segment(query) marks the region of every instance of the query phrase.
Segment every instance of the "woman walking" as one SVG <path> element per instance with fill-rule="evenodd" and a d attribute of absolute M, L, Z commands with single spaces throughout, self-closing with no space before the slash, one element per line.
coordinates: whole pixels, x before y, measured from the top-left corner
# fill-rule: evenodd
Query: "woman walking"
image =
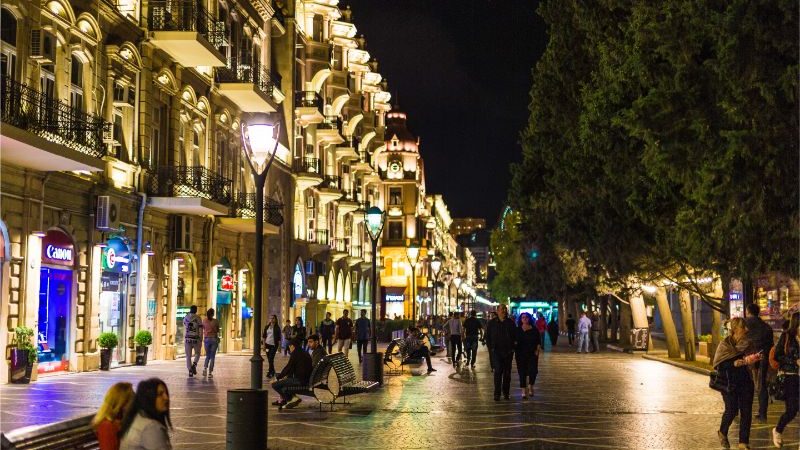
<path fill-rule="evenodd" d="M 284 326 L 282 330 L 282 340 L 281 344 L 285 356 L 289 354 L 288 344 L 293 334 L 293 328 L 291 325 L 291 320 L 287 319 Z"/>
<path fill-rule="evenodd" d="M 520 379 L 520 386 L 523 391 L 522 398 L 527 400 L 528 396 L 533 397 L 535 380 L 538 373 L 538 358 L 542 343 L 541 335 L 537 328 L 533 326 L 531 314 L 527 313 L 521 313 L 517 330 L 516 343 L 516 360 L 517 368 Z"/>
<path fill-rule="evenodd" d="M 124 382 L 120 382 L 111 386 L 104 397 L 103 403 L 94 417 L 91 424 L 97 436 L 100 450 L 119 450 L 120 446 L 119 432 L 124 415 L 134 400 L 134 391 L 131 383 Z"/>
<path fill-rule="evenodd" d="M 169 394 L 166 384 L 158 378 L 151 378 L 140 382 L 137 386 L 135 398 L 133 406 L 123 421 L 120 433 L 121 439 L 120 450 L 172 450 L 168 430 L 172 428 L 169 409 Z"/>
<path fill-rule="evenodd" d="M 203 320 L 203 324 L 204 346 L 206 355 L 204 363 L 203 375 L 204 377 L 213 378 L 213 373 L 216 353 L 219 347 L 220 340 L 219 335 L 220 328 L 218 320 L 214 318 L 215 312 L 213 308 L 207 310 L 206 316 Z"/>
<path fill-rule="evenodd" d="M 752 409 L 754 394 L 754 383 L 747 366 L 760 360 L 760 354 L 743 355 L 747 345 L 745 338 L 747 331 L 744 319 L 740 318 L 735 318 L 730 321 L 731 334 L 720 343 L 716 351 L 713 365 L 720 377 L 727 377 L 730 384 L 729 392 L 722 392 L 725 407 L 718 434 L 722 448 L 731 448 L 727 436 L 729 428 L 737 414 L 740 418 L 739 427 L 739 448 L 749 449 L 749 438 L 752 419 Z"/>
<path fill-rule="evenodd" d="M 784 374 L 785 411 L 779 419 L 777 425 L 772 431 L 774 445 L 779 448 L 783 445 L 783 432 L 788 423 L 792 421 L 798 413 L 798 404 L 800 400 L 800 395 L 798 391 L 800 380 L 798 373 L 798 364 L 800 364 L 800 341 L 798 337 L 798 328 L 800 324 L 800 313 L 794 313 L 791 318 L 788 329 L 781 335 L 775 348 L 775 358 L 779 363 L 779 372 Z"/>
<path fill-rule="evenodd" d="M 274 360 L 278 347 L 282 339 L 280 326 L 276 315 L 272 315 L 269 323 L 265 327 L 262 334 L 262 340 L 267 354 L 268 368 L 267 378 L 272 378 L 275 374 Z"/>
<path fill-rule="evenodd" d="M 305 350 L 306 344 L 306 337 L 307 333 L 306 328 L 303 323 L 303 319 L 300 317 L 296 317 L 295 324 L 292 328 L 291 340 L 297 340 L 301 342 L 301 345 L 304 351 Z"/>

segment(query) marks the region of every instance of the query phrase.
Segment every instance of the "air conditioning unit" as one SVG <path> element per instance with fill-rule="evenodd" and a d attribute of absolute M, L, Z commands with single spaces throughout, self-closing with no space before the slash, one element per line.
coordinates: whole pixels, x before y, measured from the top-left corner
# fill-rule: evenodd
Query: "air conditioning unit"
<path fill-rule="evenodd" d="M 119 217 L 120 207 L 118 199 L 110 196 L 97 196 L 96 221 L 96 229 L 104 231 L 115 230 L 119 229 Z"/>
<path fill-rule="evenodd" d="M 31 30 L 31 41 L 30 46 L 31 52 L 30 57 L 44 64 L 55 62 L 56 44 L 56 38 L 50 31 L 39 28 L 35 28 Z"/>
<path fill-rule="evenodd" d="M 192 222 L 190 217 L 186 216 L 172 216 L 170 231 L 170 236 L 171 250 L 176 251 L 192 251 Z"/>

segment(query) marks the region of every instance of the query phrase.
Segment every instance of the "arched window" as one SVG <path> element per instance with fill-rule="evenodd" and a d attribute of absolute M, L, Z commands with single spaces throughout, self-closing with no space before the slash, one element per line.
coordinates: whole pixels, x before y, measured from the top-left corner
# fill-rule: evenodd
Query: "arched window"
<path fill-rule="evenodd" d="M 0 8 L 0 76 L 15 78 L 17 52 L 16 54 L 17 34 L 17 19 L 8 9 Z"/>

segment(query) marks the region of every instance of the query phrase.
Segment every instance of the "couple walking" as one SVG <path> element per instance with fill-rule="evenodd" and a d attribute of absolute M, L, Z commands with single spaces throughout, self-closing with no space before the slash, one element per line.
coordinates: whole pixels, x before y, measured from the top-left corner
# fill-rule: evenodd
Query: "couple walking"
<path fill-rule="evenodd" d="M 494 400 L 499 402 L 501 393 L 506 400 L 510 399 L 511 371 L 512 361 L 516 359 L 517 369 L 520 380 L 520 386 L 523 391 L 522 398 L 526 399 L 534 394 L 534 386 L 538 372 L 538 358 L 542 348 L 541 335 L 535 325 L 530 313 L 521 313 L 518 325 L 508 316 L 508 309 L 506 305 L 500 305 L 497 310 L 497 317 L 487 323 L 486 342 L 493 358 L 494 376 Z"/>

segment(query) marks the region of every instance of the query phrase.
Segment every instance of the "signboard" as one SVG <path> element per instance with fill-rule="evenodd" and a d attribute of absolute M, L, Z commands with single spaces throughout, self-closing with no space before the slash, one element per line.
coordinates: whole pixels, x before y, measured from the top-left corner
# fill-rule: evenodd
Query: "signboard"
<path fill-rule="evenodd" d="M 63 231 L 57 229 L 53 229 L 48 231 L 42 239 L 42 253 L 41 255 L 42 263 L 54 265 L 71 266 L 74 264 L 74 246 L 70 237 Z"/>
<path fill-rule="evenodd" d="M 103 271 L 119 273 L 130 273 L 130 264 L 131 254 L 129 248 L 124 239 L 117 237 L 110 238 L 102 250 L 102 265 Z"/>
<path fill-rule="evenodd" d="M 101 275 L 101 291 L 106 292 L 119 292 L 120 288 L 120 274 L 112 272 L 103 272 Z"/>
<path fill-rule="evenodd" d="M 388 294 L 388 292 L 385 296 L 385 300 L 387 303 L 398 302 L 404 302 L 405 300 L 405 295 L 401 294 Z"/>
<path fill-rule="evenodd" d="M 178 321 L 182 321 L 184 317 L 188 314 L 190 310 L 190 306 L 177 306 L 176 311 L 176 320 Z"/>
<path fill-rule="evenodd" d="M 221 267 L 217 269 L 217 291 L 234 291 L 234 280 L 232 274 L 232 269 L 228 268 Z"/>
<path fill-rule="evenodd" d="M 648 350 L 649 344 L 649 328 L 635 328 L 631 330 L 631 342 L 634 350 Z"/>

